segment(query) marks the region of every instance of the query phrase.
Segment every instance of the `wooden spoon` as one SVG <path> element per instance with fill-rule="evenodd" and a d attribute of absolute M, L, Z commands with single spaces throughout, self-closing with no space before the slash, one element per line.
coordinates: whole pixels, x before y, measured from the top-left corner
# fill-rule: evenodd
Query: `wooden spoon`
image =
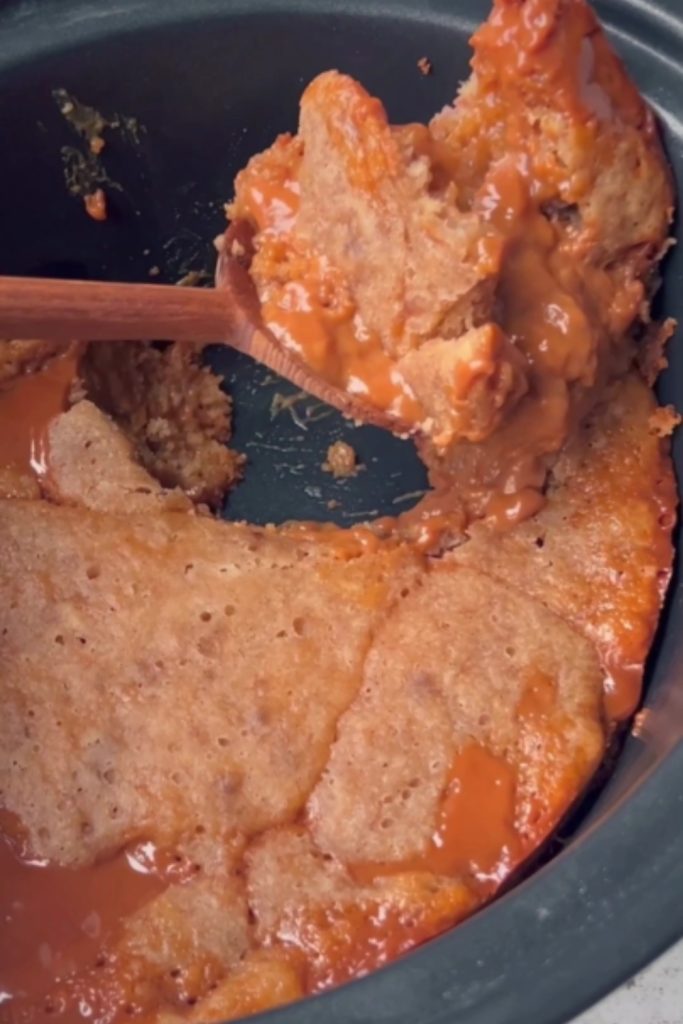
<path fill-rule="evenodd" d="M 214 289 L 194 289 L 166 285 L 117 283 L 13 277 L 0 277 L 0 338 L 41 339 L 60 341 L 83 340 L 128 340 L 132 341 L 171 340 L 190 342 L 222 342 L 234 337 L 243 345 L 248 341 L 240 337 L 238 324 L 244 329 L 244 318 L 234 316 L 230 298 Z"/>
<path fill-rule="evenodd" d="M 109 341 L 117 340 L 140 341 L 165 340 L 200 343 L 224 343 L 256 359 L 287 380 L 341 411 L 345 416 L 391 429 L 397 433 L 407 433 L 410 427 L 315 375 L 296 355 L 284 349 L 262 322 L 258 297 L 248 271 L 252 237 L 246 224 L 229 227 L 219 245 L 215 288 L 189 288 L 166 285 L 114 283 L 0 276 L 0 338 L 27 339 Z"/>

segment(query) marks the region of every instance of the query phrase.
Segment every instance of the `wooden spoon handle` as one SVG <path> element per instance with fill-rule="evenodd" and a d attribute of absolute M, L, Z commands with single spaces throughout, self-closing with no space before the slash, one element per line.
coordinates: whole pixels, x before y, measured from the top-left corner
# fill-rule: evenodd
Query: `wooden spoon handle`
<path fill-rule="evenodd" d="M 113 283 L 14 277 L 0 277 L 0 338 L 67 340 L 174 340 L 196 342 L 230 342 L 245 329 L 244 318 L 236 310 L 229 294 L 213 289 L 187 288 L 167 285 Z"/>

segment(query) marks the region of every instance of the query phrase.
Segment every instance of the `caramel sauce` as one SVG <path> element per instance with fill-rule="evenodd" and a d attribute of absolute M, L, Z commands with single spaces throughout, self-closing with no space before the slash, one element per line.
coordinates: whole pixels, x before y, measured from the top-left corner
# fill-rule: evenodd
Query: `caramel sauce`
<path fill-rule="evenodd" d="M 388 527 L 385 537 L 375 524 L 354 526 L 350 528 L 343 528 L 330 523 L 320 523 L 297 521 L 284 524 L 280 530 L 293 538 L 328 548 L 335 557 L 347 561 L 358 557 L 366 553 L 378 551 L 389 543 L 394 545 L 400 541 Z"/>
<path fill-rule="evenodd" d="M 601 31 L 596 16 L 587 4 L 573 2 L 571 17 L 559 17 L 557 0 L 527 0 L 521 18 L 516 3 L 496 2 L 490 17 L 476 32 L 471 41 L 475 54 L 473 66 L 477 73 L 486 72 L 486 66 L 496 66 L 497 94 L 504 99 L 508 85 L 513 96 L 517 96 L 520 69 L 524 74 L 527 91 L 543 98 L 551 91 L 554 103 L 571 117 L 586 123 L 591 116 L 602 122 L 614 115 L 614 96 L 618 93 L 619 114 L 632 124 L 641 124 L 643 117 L 643 103 L 635 86 L 623 75 L 618 60 Z"/>
<path fill-rule="evenodd" d="M 515 712 L 521 730 L 520 743 L 523 748 L 529 734 L 533 737 L 541 762 L 537 775 L 543 780 L 540 784 L 526 786 L 522 799 L 518 802 L 516 823 L 528 854 L 538 847 L 553 830 L 568 810 L 567 793 L 577 793 L 575 767 L 566 763 L 560 773 L 556 767 L 567 744 L 567 736 L 571 731 L 572 725 L 569 714 L 560 712 L 557 701 L 557 681 L 537 669 L 530 673 Z"/>
<path fill-rule="evenodd" d="M 40 477 L 45 473 L 47 464 L 47 430 L 52 419 L 67 408 L 69 392 L 76 375 L 77 359 L 77 347 L 72 347 L 65 353 L 51 360 L 40 372 L 24 375 L 0 391 L 0 469 L 11 470 L 19 476 Z"/>
<path fill-rule="evenodd" d="M 604 699 L 605 711 L 609 721 L 624 722 L 633 715 L 641 700 L 643 681 L 643 668 L 641 663 L 635 664 L 624 664 L 617 653 L 609 650 L 603 658 L 607 672 L 604 685 Z"/>
<path fill-rule="evenodd" d="M 407 890 L 424 897 L 424 904 L 405 909 L 380 899 L 369 899 L 358 905 L 334 906 L 325 909 L 301 907 L 281 921 L 271 942 L 298 958 L 304 981 L 304 992 L 310 995 L 364 975 L 392 961 L 418 944 L 459 922 L 477 906 L 477 900 L 466 886 L 456 883 L 439 893 L 430 890 L 428 880 L 416 876 L 405 881 Z"/>
<path fill-rule="evenodd" d="M 442 456 L 427 445 L 425 453 L 433 485 L 443 492 L 455 486 L 465 502 L 468 518 L 485 518 L 502 531 L 535 514 L 543 506 L 543 488 L 550 462 L 612 379 L 626 372 L 633 355 L 633 344 L 622 335 L 635 318 L 644 298 L 641 282 L 614 280 L 603 270 L 578 256 L 558 227 L 540 212 L 527 167 L 509 158 L 495 164 L 473 202 L 486 218 L 507 235 L 507 252 L 501 270 L 498 294 L 500 325 L 528 360 L 529 390 L 507 416 L 503 427 L 477 446 L 462 440 Z"/>
<path fill-rule="evenodd" d="M 483 223 L 482 243 L 491 244 L 497 265 L 501 238 L 505 244 L 498 291 L 498 322 L 524 356 L 529 368 L 529 391 L 508 414 L 504 425 L 479 445 L 461 440 L 445 451 L 424 449 L 437 486 L 442 461 L 450 486 L 455 482 L 470 517 L 487 517 L 503 530 L 535 513 L 543 504 L 542 491 L 550 458 L 558 452 L 575 425 L 609 379 L 626 369 L 633 352 L 627 341 L 615 346 L 614 336 L 624 332 L 636 316 L 644 296 L 640 282 L 617 281 L 575 253 L 562 233 L 540 210 L 538 171 L 532 176 L 530 163 L 510 157 L 491 168 L 472 201 Z M 262 317 L 274 335 L 324 379 L 419 427 L 422 410 L 378 338 L 364 327 L 344 279 L 322 258 L 306 248 L 301 251 L 293 231 L 298 210 L 297 157 L 288 171 L 278 164 L 283 179 L 275 184 L 265 177 L 262 163 L 250 165 L 242 174 L 240 215 L 252 221 L 260 231 L 253 273 L 260 286 Z M 432 160 L 437 180 L 455 173 L 456 161 L 452 149 L 430 136 L 426 127 L 417 125 L 396 130 Z M 459 378 L 454 381 L 454 393 L 468 384 Z M 466 367 L 457 365 L 458 374 L 464 378 Z"/>
<path fill-rule="evenodd" d="M 481 223 L 478 263 L 500 273 L 492 317 L 527 362 L 529 392 L 507 412 L 502 427 L 492 429 L 479 446 L 438 433 L 420 443 L 438 489 L 441 476 L 456 484 L 468 518 L 486 518 L 503 530 L 538 511 L 549 466 L 571 432 L 601 394 L 605 384 L 626 371 L 635 351 L 626 335 L 647 297 L 636 272 L 639 256 L 632 253 L 620 272 L 600 258 L 600 224 L 571 224 L 572 205 L 591 195 L 600 161 L 599 154 L 614 146 L 614 135 L 603 128 L 621 122 L 655 138 L 649 112 L 602 35 L 593 12 L 583 3 L 573 3 L 569 14 L 557 0 L 528 0 L 525 4 L 497 2 L 488 21 L 475 33 L 473 67 L 479 80 L 478 101 L 468 106 L 466 90 L 454 135 L 417 124 L 392 129 L 398 146 L 358 147 L 354 140 L 366 130 L 358 111 L 386 130 L 386 113 L 371 96 L 356 104 L 351 90 L 342 109 L 329 111 L 329 129 L 354 188 L 374 192 L 382 179 L 400 170 L 390 159 L 402 150 L 428 159 L 433 192 L 441 194 L 450 187 L 463 213 L 478 213 Z M 233 214 L 251 221 L 260 232 L 252 271 L 261 297 L 264 317 L 276 337 L 328 381 L 366 397 L 373 406 L 400 414 L 402 421 L 428 433 L 425 419 L 399 380 L 396 364 L 360 321 L 346 283 L 321 255 L 297 259 L 300 151 L 295 146 L 256 158 L 240 176 L 240 192 L 247 196 Z M 572 152 L 584 154 L 577 169 L 566 166 L 555 137 L 563 131 L 571 137 Z M 565 210 L 569 221 L 548 213 L 547 203 Z M 265 255 L 276 237 L 272 260 Z M 278 194 L 268 199 L 274 178 Z M 307 94 L 325 86 L 313 82 Z M 530 125 L 537 107 L 538 125 Z"/>
<path fill-rule="evenodd" d="M 3 814 L 0 853 L 0 1021 L 21 1024 L 53 1013 L 66 1023 L 94 1016 L 87 1010 L 100 1002 L 97 1019 L 109 1019 L 120 1006 L 108 1007 L 101 1004 L 109 983 L 95 996 L 88 993 L 88 986 L 74 984 L 73 979 L 101 974 L 122 922 L 174 881 L 189 877 L 190 867 L 180 858 L 157 851 L 152 843 L 143 843 L 100 864 L 74 869 L 55 867 L 32 858 L 22 844 L 8 838 L 7 832 L 16 833 L 16 826 Z"/>
<path fill-rule="evenodd" d="M 443 801 L 436 830 L 424 859 L 424 866 L 436 873 L 472 876 L 483 888 L 495 890 L 522 858 L 522 845 L 514 823 L 516 779 L 514 768 L 505 760 L 476 745 L 469 745 L 457 756 L 451 770 L 451 781 Z"/>
<path fill-rule="evenodd" d="M 435 830 L 425 851 L 420 855 L 395 864 L 355 864 L 351 870 L 357 881 L 367 883 L 386 875 L 414 871 L 428 871 L 438 875 L 465 878 L 481 896 L 492 894 L 520 862 L 526 850 L 515 825 L 516 772 L 509 762 L 476 744 L 467 744 L 455 757 L 449 775 L 450 781 L 442 798 Z"/>
<path fill-rule="evenodd" d="M 299 204 L 299 191 L 296 179 L 297 155 L 293 154 L 291 167 L 286 171 L 281 168 L 274 181 L 271 167 L 267 178 L 260 167 L 249 165 L 241 174 L 242 212 L 259 230 L 258 250 L 254 263 L 254 275 L 265 282 L 261 297 L 261 315 L 265 324 L 281 344 L 300 358 L 326 381 L 355 395 L 405 424 L 417 424 L 423 416 L 420 406 L 392 360 L 385 352 L 379 337 L 364 324 L 342 279 L 328 264 L 304 247 L 292 245 L 289 235 L 295 222 Z M 284 266 L 287 279 L 282 279 Z"/>
<path fill-rule="evenodd" d="M 530 850 L 529 838 L 523 840 L 515 826 L 516 773 L 510 763 L 475 744 L 467 744 L 453 761 L 449 782 L 439 808 L 435 830 L 424 853 L 398 863 L 359 863 L 348 868 L 357 884 L 376 887 L 356 906 L 334 906 L 325 910 L 302 907 L 288 914 L 278 927 L 273 939 L 301 955 L 307 993 L 316 992 L 366 973 L 396 958 L 407 950 L 457 922 L 497 890 Z M 399 886 L 403 896 L 416 895 L 415 904 L 401 907 L 382 895 L 382 880 Z M 435 888 L 433 875 L 453 879 L 452 884 Z"/>

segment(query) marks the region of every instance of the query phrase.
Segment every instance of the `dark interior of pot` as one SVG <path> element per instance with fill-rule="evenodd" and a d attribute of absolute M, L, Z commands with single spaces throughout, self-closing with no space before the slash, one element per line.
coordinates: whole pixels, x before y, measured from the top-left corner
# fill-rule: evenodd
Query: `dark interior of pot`
<path fill-rule="evenodd" d="M 41 2 L 5 2 L 0 11 L 0 119 L 5 143 L 0 181 L 1 273 L 135 281 L 175 281 L 188 274 L 210 277 L 216 257 L 211 241 L 224 227 L 223 204 L 231 197 L 233 177 L 249 157 L 296 124 L 298 99 L 305 83 L 327 67 L 346 71 L 385 101 L 392 122 L 423 121 L 453 97 L 467 70 L 469 33 L 488 11 L 486 0 L 339 0 L 154 2 L 150 0 L 89 4 L 68 0 Z M 683 777 L 683 606 L 676 576 L 650 662 L 645 707 L 637 735 L 629 734 L 609 778 L 572 820 L 565 847 L 540 870 L 469 922 L 372 976 L 274 1015 L 273 1020 L 379 1021 L 405 1022 L 454 1020 L 475 1024 L 560 1024 L 616 984 L 683 933 L 682 905 Z M 356 427 L 241 356 L 221 348 L 209 356 L 226 377 L 236 408 L 234 447 L 249 456 L 249 473 L 223 509 L 226 517 L 261 523 L 298 519 L 334 519 L 343 525 L 398 512 L 415 503 L 425 486 L 424 470 L 411 445 L 372 427 Z M 638 85 L 659 114 L 668 153 L 683 189 L 683 19 L 674 0 L 644 6 L 634 0 L 606 0 L 595 4 Z M 63 113 L 64 93 L 94 108 L 116 124 L 104 155 L 93 155 Z M 346 482 L 339 506 L 339 484 L 319 467 L 332 440 L 349 440 L 367 467 L 382 466 Z M 683 318 L 683 257 L 676 250 L 668 257 L 659 302 L 666 315 Z M 675 339 L 660 386 L 661 399 L 683 408 L 683 353 Z M 105 224 L 86 217 L 78 193 L 84 184 L 106 184 L 110 214 Z M 271 416 L 277 395 L 294 397 L 283 415 Z M 683 470 L 683 438 L 672 445 L 679 476 Z M 415 65 L 427 55 L 434 73 L 423 77 Z"/>

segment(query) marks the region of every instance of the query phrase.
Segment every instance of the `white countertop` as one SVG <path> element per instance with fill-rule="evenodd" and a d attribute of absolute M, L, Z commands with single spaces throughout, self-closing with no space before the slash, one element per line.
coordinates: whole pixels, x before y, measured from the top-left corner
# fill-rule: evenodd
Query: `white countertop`
<path fill-rule="evenodd" d="M 683 1024 L 683 940 L 619 989 L 575 1020 L 572 1024 Z M 679 899 L 681 894 L 672 894 L 672 898 Z"/>

